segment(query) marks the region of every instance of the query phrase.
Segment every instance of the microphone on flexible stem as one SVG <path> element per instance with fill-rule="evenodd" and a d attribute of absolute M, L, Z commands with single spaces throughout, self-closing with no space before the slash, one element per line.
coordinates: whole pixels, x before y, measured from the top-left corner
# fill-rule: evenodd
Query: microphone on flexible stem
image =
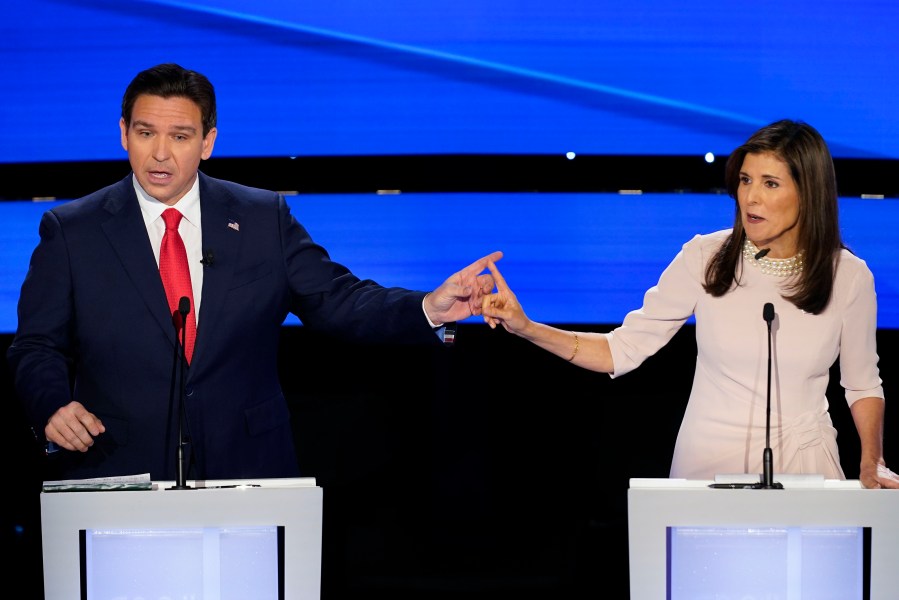
<path fill-rule="evenodd" d="M 178 389 L 179 396 L 178 403 L 178 420 L 177 473 L 176 484 L 166 489 L 175 490 L 194 489 L 186 484 L 184 447 L 187 443 L 184 436 L 185 404 L 185 388 L 186 380 L 185 373 L 186 361 L 185 356 L 186 318 L 190 310 L 190 299 L 186 296 L 180 298 L 178 307 L 172 316 L 176 332 L 177 345 L 176 352 L 177 369 L 179 382 Z"/>
<path fill-rule="evenodd" d="M 770 438 L 771 388 L 772 366 L 771 368 L 772 354 L 772 322 L 775 316 L 774 307 L 772 303 L 766 303 L 763 308 L 763 317 L 767 324 L 768 336 L 767 386 L 766 429 L 766 445 L 763 452 L 763 471 L 760 483 L 752 486 L 755 489 L 783 489 L 783 484 L 773 481 L 773 452 L 770 446 Z"/>

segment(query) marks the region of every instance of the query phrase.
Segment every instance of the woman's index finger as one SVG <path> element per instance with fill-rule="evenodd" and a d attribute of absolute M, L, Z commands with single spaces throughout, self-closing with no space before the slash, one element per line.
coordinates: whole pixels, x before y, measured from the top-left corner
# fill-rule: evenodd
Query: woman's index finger
<path fill-rule="evenodd" d="M 487 265 L 490 272 L 493 275 L 497 289 L 505 292 L 511 291 L 508 285 L 500 272 L 493 261 L 488 261 Z"/>

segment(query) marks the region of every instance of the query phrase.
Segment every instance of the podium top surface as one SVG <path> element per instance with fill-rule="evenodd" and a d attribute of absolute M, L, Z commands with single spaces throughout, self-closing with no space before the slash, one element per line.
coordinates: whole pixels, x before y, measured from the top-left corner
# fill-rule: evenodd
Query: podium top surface
<path fill-rule="evenodd" d="M 189 487 L 200 489 L 211 489 L 245 487 L 283 488 L 312 487 L 316 487 L 316 479 L 311 477 L 309 478 L 280 478 L 205 480 L 190 480 L 186 482 Z M 168 490 L 176 483 L 173 481 L 153 481 L 153 489 Z"/>
<path fill-rule="evenodd" d="M 175 481 L 151 481 L 149 473 L 135 475 L 111 477 L 49 481 L 43 481 L 42 493 L 106 491 L 179 491 L 197 489 L 210 489 L 283 488 L 316 488 L 316 478 L 274 478 L 207 480 L 190 480 L 185 482 L 185 487 L 176 487 Z"/>
<path fill-rule="evenodd" d="M 632 489 L 691 489 L 706 488 L 715 483 L 749 483 L 758 481 L 758 476 L 736 475 L 719 475 L 713 480 L 695 480 L 668 478 L 631 478 L 628 485 Z M 785 489 L 863 489 L 859 480 L 843 480 L 825 479 L 820 475 L 806 475 L 784 474 L 782 475 L 775 475 L 774 480 L 782 484 Z"/>

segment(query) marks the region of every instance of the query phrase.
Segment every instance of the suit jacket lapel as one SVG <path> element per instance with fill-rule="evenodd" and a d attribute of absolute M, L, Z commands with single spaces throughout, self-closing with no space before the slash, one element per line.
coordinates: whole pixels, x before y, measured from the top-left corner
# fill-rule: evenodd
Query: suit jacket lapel
<path fill-rule="evenodd" d="M 113 187 L 104 206 L 110 217 L 101 225 L 115 253 L 125 269 L 153 317 L 169 338 L 173 346 L 176 342 L 175 333 L 164 290 L 137 198 L 132 183 L 131 174 Z"/>
<path fill-rule="evenodd" d="M 211 253 L 214 258 L 212 264 L 204 267 L 202 295 L 199 324 L 194 355 L 192 360 L 193 364 L 202 359 L 208 344 L 215 338 L 214 333 L 221 315 L 224 299 L 232 278 L 234 266 L 241 247 L 241 237 L 239 233 L 239 225 L 242 214 L 236 198 L 227 190 L 215 181 L 200 173 L 200 192 L 203 254 Z"/>

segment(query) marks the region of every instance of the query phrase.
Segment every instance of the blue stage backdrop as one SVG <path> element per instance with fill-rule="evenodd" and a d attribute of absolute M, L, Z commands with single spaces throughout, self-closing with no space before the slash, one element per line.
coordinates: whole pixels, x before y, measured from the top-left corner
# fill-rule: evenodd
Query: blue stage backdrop
<path fill-rule="evenodd" d="M 457 269 L 494 250 L 505 251 L 499 267 L 532 318 L 557 323 L 618 324 L 629 310 L 640 307 L 645 290 L 654 284 L 664 268 L 691 236 L 731 226 L 735 202 L 724 194 L 671 194 L 455 193 L 451 194 L 352 194 L 300 195 L 288 197 L 295 216 L 308 228 L 313 238 L 329 250 L 333 258 L 350 267 L 360 277 L 373 279 L 384 285 L 431 290 Z M 899 329 L 899 243 L 894 232 L 899 231 L 899 201 L 855 198 L 841 199 L 841 222 L 846 243 L 867 262 L 875 275 L 879 307 L 879 328 Z M 16 327 L 15 307 L 31 251 L 38 240 L 39 215 L 55 203 L 5 202 L 0 203 L 0 218 L 5 225 L 0 232 L 0 330 L 11 333 Z M 293 316 L 286 323 L 299 323 Z"/>
<path fill-rule="evenodd" d="M 785 117 L 806 120 L 821 131 L 838 157 L 899 159 L 899 120 L 894 103 L 899 94 L 899 3 L 880 0 L 761 0 L 752 4 L 703 0 L 690 2 L 583 0 L 456 0 L 330 1 L 245 0 L 29 0 L 5 3 L 0 30 L 0 163 L 112 160 L 121 158 L 117 125 L 121 92 L 137 71 L 161 62 L 176 62 L 209 75 L 219 91 L 221 136 L 215 149 L 218 157 L 461 154 L 698 155 L 728 153 L 760 125 Z"/>

